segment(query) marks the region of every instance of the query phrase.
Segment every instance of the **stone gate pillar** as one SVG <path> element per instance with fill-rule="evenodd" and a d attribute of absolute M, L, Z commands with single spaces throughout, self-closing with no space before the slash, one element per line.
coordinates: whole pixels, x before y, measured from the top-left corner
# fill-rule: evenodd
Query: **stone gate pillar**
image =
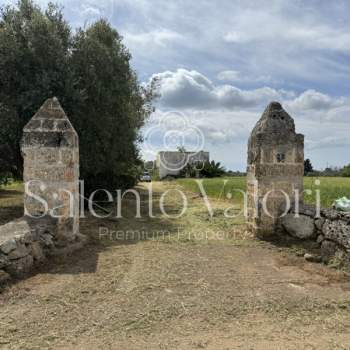
<path fill-rule="evenodd" d="M 274 234 L 278 217 L 286 210 L 286 197 L 288 197 L 293 205 L 297 201 L 301 202 L 303 197 L 304 151 L 304 135 L 295 133 L 295 126 L 293 118 L 283 109 L 280 103 L 276 102 L 272 102 L 268 106 L 260 119 L 255 126 L 250 136 L 248 146 L 247 190 L 248 198 L 248 216 L 247 221 L 248 229 L 261 238 L 268 238 Z M 296 191 L 299 191 L 300 197 L 295 196 Z"/>
<path fill-rule="evenodd" d="M 47 100 L 25 127 L 23 131 L 22 150 L 24 161 L 24 180 L 26 187 L 24 198 L 25 215 L 40 218 L 44 216 L 54 217 L 57 222 L 56 241 L 73 241 L 79 231 L 79 153 L 78 136 L 56 97 Z"/>

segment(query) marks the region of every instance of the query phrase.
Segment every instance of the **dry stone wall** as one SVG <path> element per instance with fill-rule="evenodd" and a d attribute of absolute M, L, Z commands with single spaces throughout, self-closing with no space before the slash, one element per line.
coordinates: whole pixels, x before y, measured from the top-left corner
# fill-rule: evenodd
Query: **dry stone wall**
<path fill-rule="evenodd" d="M 327 263 L 336 257 L 341 260 L 346 262 L 350 262 L 350 213 L 342 212 L 332 209 L 322 209 L 318 215 L 315 207 L 312 206 L 302 205 L 298 212 L 292 211 L 280 219 L 279 223 L 284 232 L 290 236 L 304 241 L 309 240 L 314 241 L 315 245 L 320 249 L 319 256 L 314 256 L 314 260 L 318 260 Z"/>

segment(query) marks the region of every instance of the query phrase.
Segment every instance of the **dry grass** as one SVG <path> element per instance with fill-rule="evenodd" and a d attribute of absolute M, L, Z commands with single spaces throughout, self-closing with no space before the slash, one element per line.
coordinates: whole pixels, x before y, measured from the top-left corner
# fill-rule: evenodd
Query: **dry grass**
<path fill-rule="evenodd" d="M 210 218 L 200 197 L 188 193 L 189 209 L 182 218 L 170 219 L 160 214 L 158 202 L 160 194 L 166 189 L 177 187 L 176 183 L 154 183 L 154 218 L 134 219 L 134 202 L 131 196 L 124 207 L 125 218 L 120 220 L 110 219 L 100 220 L 89 218 L 82 221 L 81 231 L 90 237 L 90 244 L 80 252 L 42 267 L 32 276 L 7 288 L 0 297 L 0 348 L 8 349 L 244 349 L 350 349 L 350 283 L 345 275 L 319 265 L 307 263 L 270 244 L 261 242 L 244 234 L 241 218 L 223 219 L 222 214 L 228 204 L 217 200 L 213 202 L 215 216 Z M 99 239 L 99 228 L 102 226 L 114 231 L 136 230 L 147 232 L 149 238 L 142 241 Z M 181 211 L 179 198 L 174 191 L 165 202 L 168 213 L 176 214 Z M 143 212 L 148 212 L 148 200 L 144 187 L 139 187 L 142 197 Z M 165 237 L 155 235 L 162 230 L 168 233 Z M 208 232 L 209 239 L 204 239 L 203 232 Z"/>

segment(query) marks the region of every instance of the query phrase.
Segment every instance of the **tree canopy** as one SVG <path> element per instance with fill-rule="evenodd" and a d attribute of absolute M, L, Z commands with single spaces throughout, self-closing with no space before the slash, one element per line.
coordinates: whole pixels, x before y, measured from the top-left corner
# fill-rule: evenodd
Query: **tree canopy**
<path fill-rule="evenodd" d="M 306 159 L 304 162 L 304 174 L 305 176 L 310 173 L 313 172 L 313 167 L 311 162 L 310 159 Z"/>
<path fill-rule="evenodd" d="M 74 33 L 64 18 L 61 10 L 57 5 L 49 4 L 46 10 L 42 10 L 30 0 L 19 0 L 16 6 L 1 7 L 0 23 L 0 172 L 10 172 L 16 179 L 22 176 L 22 160 L 19 146 L 23 127 L 47 98 L 57 96 L 79 135 L 81 158 L 81 176 L 85 181 L 88 190 L 102 187 L 108 189 L 122 188 L 133 185 L 137 178 L 136 167 L 139 160 L 138 143 L 141 138 L 139 131 L 152 110 L 152 102 L 155 84 L 145 88 L 138 82 L 137 77 L 130 65 L 131 56 L 117 31 L 106 20 L 101 20 L 84 29 L 79 29 Z"/>

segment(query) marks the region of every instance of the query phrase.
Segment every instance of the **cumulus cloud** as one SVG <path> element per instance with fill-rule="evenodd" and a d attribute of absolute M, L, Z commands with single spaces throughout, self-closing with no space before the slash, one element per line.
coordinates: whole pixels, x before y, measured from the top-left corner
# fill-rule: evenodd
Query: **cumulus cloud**
<path fill-rule="evenodd" d="M 262 103 L 266 103 L 271 100 L 280 99 L 284 96 L 284 91 L 278 91 L 269 87 L 265 87 L 249 90 L 243 90 L 231 85 L 224 84 L 222 85 L 215 85 L 212 81 L 202 74 L 194 70 L 179 69 L 175 71 L 167 71 L 153 75 L 152 79 L 156 78 L 159 82 L 161 99 L 160 101 L 163 106 L 174 108 L 216 109 L 221 109 L 226 108 L 235 109 L 244 107 L 249 108 L 255 107 Z"/>
<path fill-rule="evenodd" d="M 205 148 L 219 153 L 226 164 L 240 163 L 243 170 L 246 160 L 245 152 L 235 153 L 232 160 L 226 148 L 244 150 L 251 130 L 260 117 L 267 104 L 272 100 L 279 100 L 290 114 L 295 118 L 297 131 L 305 134 L 307 155 L 314 157 L 316 166 L 322 167 L 327 166 L 322 161 L 321 152 L 328 152 L 327 156 L 330 160 L 337 159 L 337 150 L 350 146 L 350 139 L 347 135 L 349 130 L 348 125 L 350 118 L 350 102 L 348 98 L 342 97 L 336 97 L 311 89 L 298 93 L 292 90 L 276 89 L 267 86 L 254 89 L 241 89 L 235 86 L 226 84 L 216 84 L 206 76 L 198 71 L 182 69 L 178 69 L 174 71 L 167 71 L 153 75 L 159 79 L 161 98 L 156 116 L 161 119 L 163 114 L 170 110 L 181 111 L 186 117 L 189 123 L 200 130 L 205 140 Z M 165 131 L 171 131 L 173 127 L 171 123 L 165 126 Z M 163 149 L 160 144 L 159 150 Z"/>
<path fill-rule="evenodd" d="M 292 109 L 303 110 L 327 110 L 341 106 L 346 102 L 346 98 L 333 98 L 330 96 L 314 90 L 308 90 L 299 95 L 299 96 L 289 103 L 289 105 Z"/>
<path fill-rule="evenodd" d="M 324 93 L 311 89 L 305 91 L 298 94 L 295 91 L 282 89 L 276 89 L 266 86 L 254 89 L 241 89 L 233 85 L 225 84 L 215 84 L 207 77 L 203 74 L 194 70 L 178 69 L 175 71 L 167 71 L 155 74 L 151 77 L 157 79 L 159 83 L 159 92 L 161 96 L 159 104 L 162 108 L 199 111 L 246 110 L 262 110 L 267 104 L 273 100 L 277 100 L 283 103 L 284 107 L 293 114 L 301 116 L 305 119 L 311 119 L 336 122 L 340 122 L 349 118 L 350 106 L 350 99 L 346 97 L 334 97 Z M 235 71 L 229 71 L 225 71 L 225 75 L 230 75 L 232 72 L 235 76 Z"/>

